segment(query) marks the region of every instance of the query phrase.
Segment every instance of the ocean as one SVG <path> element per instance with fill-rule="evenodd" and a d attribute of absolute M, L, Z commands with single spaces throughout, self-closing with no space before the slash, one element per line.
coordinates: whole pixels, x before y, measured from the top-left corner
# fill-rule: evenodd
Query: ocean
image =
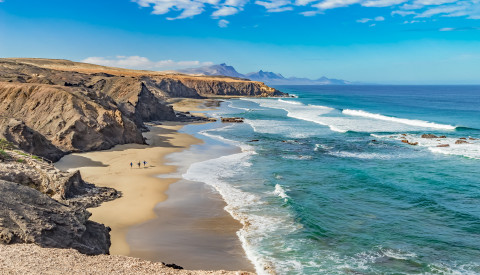
<path fill-rule="evenodd" d="M 218 191 L 227 204 L 225 209 L 244 226 L 237 234 L 248 257 L 260 274 L 480 274 L 480 86 L 277 86 L 279 90 L 293 94 L 296 98 L 256 98 L 230 99 L 223 102 L 218 110 L 209 112 L 210 117 L 245 117 L 245 123 L 234 124 L 217 122 L 201 125 L 188 125 L 181 130 L 203 139 L 207 142 L 193 149 L 199 151 L 204 146 L 228 146 L 241 148 L 227 155 L 207 157 L 190 165 L 182 175 L 185 180 L 203 182 Z M 437 138 L 422 138 L 422 134 L 434 134 Z"/>

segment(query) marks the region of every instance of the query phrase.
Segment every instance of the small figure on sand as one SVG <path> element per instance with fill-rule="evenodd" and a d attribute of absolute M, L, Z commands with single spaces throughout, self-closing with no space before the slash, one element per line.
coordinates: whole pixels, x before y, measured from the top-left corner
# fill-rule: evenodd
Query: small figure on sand
<path fill-rule="evenodd" d="M 141 163 L 140 160 L 137 164 L 140 169 L 141 167 Z"/>
<path fill-rule="evenodd" d="M 143 164 L 144 164 L 144 168 L 145 168 L 147 163 L 144 159 Z"/>
<path fill-rule="evenodd" d="M 131 168 L 133 168 L 133 162 L 130 163 Z"/>

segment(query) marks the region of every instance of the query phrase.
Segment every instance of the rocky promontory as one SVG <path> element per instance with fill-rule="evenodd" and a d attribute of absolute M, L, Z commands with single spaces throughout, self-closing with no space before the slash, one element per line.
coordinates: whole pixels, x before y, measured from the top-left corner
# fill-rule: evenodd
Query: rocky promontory
<path fill-rule="evenodd" d="M 172 98 L 199 98 L 211 96 L 284 96 L 281 92 L 262 83 L 243 79 L 219 77 L 195 76 L 113 68 L 62 60 L 43 59 L 5 58 L 0 60 L 0 138 L 4 138 L 14 143 L 21 149 L 54 161 L 69 153 L 108 149 L 118 144 L 135 143 L 144 143 L 141 133 L 147 129 L 143 123 L 148 121 L 198 119 L 175 111 L 166 101 Z"/>

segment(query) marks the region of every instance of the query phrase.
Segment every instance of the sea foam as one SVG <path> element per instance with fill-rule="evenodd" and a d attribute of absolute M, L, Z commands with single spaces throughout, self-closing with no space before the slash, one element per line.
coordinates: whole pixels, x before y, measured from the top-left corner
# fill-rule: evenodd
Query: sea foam
<path fill-rule="evenodd" d="M 401 118 L 391 117 L 379 114 L 375 114 L 360 110 L 352 110 L 346 109 L 341 112 L 330 107 L 318 105 L 306 105 L 298 101 L 279 99 L 254 99 L 246 98 L 245 100 L 251 101 L 256 103 L 263 107 L 283 110 L 287 111 L 287 116 L 298 119 L 313 122 L 328 127 L 333 131 L 343 133 L 350 131 L 355 132 L 361 132 L 374 133 L 387 132 L 391 133 L 419 131 L 433 129 L 454 130 L 455 126 L 419 120 L 413 120 Z"/>
<path fill-rule="evenodd" d="M 247 168 L 251 166 L 250 158 L 256 154 L 252 146 L 224 138 L 220 136 L 213 134 L 211 130 L 201 131 L 201 134 L 242 148 L 242 152 L 200 162 L 193 163 L 183 175 L 183 179 L 194 181 L 203 182 L 217 190 L 227 204 L 225 210 L 235 219 L 241 222 L 244 226 L 237 233 L 248 258 L 253 263 L 258 274 L 271 274 L 272 271 L 277 269 L 280 263 L 276 262 L 275 259 L 264 254 L 259 248 L 261 243 L 264 239 L 276 234 L 275 231 L 280 230 L 286 234 L 293 232 L 301 228 L 287 212 L 282 214 L 271 215 L 273 210 L 263 199 L 262 194 L 245 191 L 241 186 L 229 182 L 229 179 L 236 178 L 242 178 L 241 173 Z M 281 197 L 287 196 L 284 190 L 277 186 L 274 190 L 267 193 L 271 194 L 275 194 Z M 285 211 L 283 208 L 278 211 Z"/>
<path fill-rule="evenodd" d="M 341 112 L 347 115 L 364 117 L 373 119 L 382 120 L 405 124 L 418 127 L 427 128 L 441 129 L 446 130 L 453 130 L 457 127 L 451 125 L 441 124 L 430 122 L 419 120 L 415 120 L 386 116 L 381 114 L 377 114 L 371 113 L 361 110 L 354 110 L 346 109 Z"/>

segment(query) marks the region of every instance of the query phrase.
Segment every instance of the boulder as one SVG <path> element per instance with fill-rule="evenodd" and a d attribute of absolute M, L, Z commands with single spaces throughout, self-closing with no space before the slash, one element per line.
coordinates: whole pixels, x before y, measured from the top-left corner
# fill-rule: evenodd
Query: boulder
<path fill-rule="evenodd" d="M 437 147 L 450 147 L 450 145 L 448 144 L 441 144 L 439 145 L 435 146 Z"/>
<path fill-rule="evenodd" d="M 460 139 L 456 141 L 455 144 L 468 144 L 468 142 L 466 140 Z"/>

